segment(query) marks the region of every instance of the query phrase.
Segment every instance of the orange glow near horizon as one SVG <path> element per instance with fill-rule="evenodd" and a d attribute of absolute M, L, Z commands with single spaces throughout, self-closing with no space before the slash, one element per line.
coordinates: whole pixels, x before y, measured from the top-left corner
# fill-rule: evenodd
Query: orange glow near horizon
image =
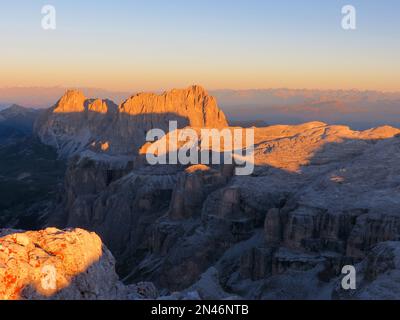
<path fill-rule="evenodd" d="M 390 91 L 400 91 L 400 64 L 394 65 L 377 55 L 373 62 L 370 56 L 346 62 L 346 55 L 338 56 L 333 60 L 322 55 L 318 57 L 308 55 L 309 51 L 294 54 L 288 53 L 279 55 L 276 51 L 264 56 L 262 52 L 254 54 L 254 60 L 246 56 L 238 63 L 240 56 L 230 56 L 222 60 L 207 55 L 198 59 L 171 57 L 166 58 L 156 55 L 143 59 L 122 55 L 120 61 L 106 57 L 101 54 L 92 56 L 77 52 L 73 55 L 59 54 L 56 49 L 41 55 L 37 52 L 28 58 L 24 58 L 21 52 L 17 57 L 3 54 L 0 64 L 1 73 L 0 87 L 52 87 L 56 86 L 69 87 L 83 87 L 102 88 L 115 91 L 154 90 L 166 90 L 176 87 L 186 87 L 191 84 L 200 84 L 208 89 L 254 89 L 277 88 L 310 89 L 347 89 Z"/>
<path fill-rule="evenodd" d="M 209 90 L 222 89 L 233 89 L 237 90 L 254 89 L 281 88 L 297 89 L 348 90 L 354 89 L 359 90 L 400 91 L 400 71 L 391 73 L 382 71 L 371 76 L 363 73 L 355 74 L 344 74 L 339 71 L 298 70 L 294 72 L 264 69 L 266 71 L 258 70 L 212 70 L 208 73 L 204 70 L 192 70 L 188 72 L 168 69 L 153 71 L 149 70 L 135 71 L 98 69 L 86 67 L 76 70 L 67 67 L 61 68 L 51 68 L 47 70 L 43 68 L 33 66 L 22 70 L 10 67 L 10 71 L 3 68 L 0 80 L 0 87 L 52 87 L 57 86 L 74 88 L 79 87 L 101 88 L 116 91 L 125 91 L 129 92 L 137 90 L 167 90 L 173 88 L 183 88 L 193 84 L 200 84 Z"/>

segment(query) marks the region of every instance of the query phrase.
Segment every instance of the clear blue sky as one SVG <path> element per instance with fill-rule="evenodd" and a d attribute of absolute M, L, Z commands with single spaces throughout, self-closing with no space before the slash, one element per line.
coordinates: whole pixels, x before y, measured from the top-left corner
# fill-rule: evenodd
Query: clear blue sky
<path fill-rule="evenodd" d="M 55 85 L 103 87 L 113 89 L 158 89 L 199 83 L 210 88 L 263 88 L 270 87 L 349 88 L 391 90 L 400 90 L 400 0 L 365 0 L 361 1 L 317 0 L 207 0 L 197 1 L 185 0 L 101 1 L 87 0 L 83 1 L 51 0 L 46 1 L 2 0 L 1 4 L 0 23 L 1 35 L 0 86 L 31 85 L 45 86 Z M 347 4 L 353 4 L 357 10 L 357 31 L 344 31 L 341 27 L 341 7 Z M 46 4 L 54 5 L 57 11 L 57 30 L 44 32 L 41 27 L 41 7 Z"/>

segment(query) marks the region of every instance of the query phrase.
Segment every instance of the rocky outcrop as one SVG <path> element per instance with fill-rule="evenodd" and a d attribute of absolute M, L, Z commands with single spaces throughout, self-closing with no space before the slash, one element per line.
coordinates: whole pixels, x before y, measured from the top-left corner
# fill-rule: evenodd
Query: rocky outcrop
<path fill-rule="evenodd" d="M 172 196 L 169 213 L 169 217 L 174 220 L 185 219 L 198 215 L 200 216 L 203 204 L 209 194 L 226 184 L 229 178 L 229 177 L 223 175 L 223 170 L 216 170 L 204 165 L 195 165 L 188 168 L 183 172 L 179 174 Z"/>
<path fill-rule="evenodd" d="M 124 288 L 118 281 L 114 268 L 114 260 L 110 252 L 105 248 L 97 235 L 79 229 L 63 231 L 55 229 L 47 229 L 42 231 L 10 234 L 0 239 L 0 299 L 94 299 L 123 298 Z"/>
<path fill-rule="evenodd" d="M 101 239 L 94 233 L 90 233 L 81 229 L 69 229 L 64 231 L 53 228 L 49 228 L 44 230 L 33 232 L 6 230 L 0 231 L 0 300 L 95 300 L 114 299 L 123 300 L 156 299 L 159 295 L 158 291 L 152 283 L 143 282 L 127 286 L 123 285 L 115 271 L 115 260 L 111 253 L 102 243 Z"/>
<path fill-rule="evenodd" d="M 129 154 L 136 154 L 139 149 L 145 142 L 146 135 L 149 130 L 155 128 L 169 132 L 169 121 L 177 121 L 178 128 L 189 126 L 218 128 L 227 126 L 227 122 L 223 113 L 218 107 L 215 99 L 199 86 L 193 86 L 183 90 L 173 90 L 160 95 L 143 93 L 132 96 L 119 106 L 108 100 L 92 99 L 87 99 L 81 92 L 73 90 L 69 91 L 50 109 L 38 120 L 35 126 L 35 130 L 42 141 L 56 148 L 62 157 L 69 157 L 80 153 L 85 150 L 90 150 L 100 153 L 105 153 L 114 155 Z"/>

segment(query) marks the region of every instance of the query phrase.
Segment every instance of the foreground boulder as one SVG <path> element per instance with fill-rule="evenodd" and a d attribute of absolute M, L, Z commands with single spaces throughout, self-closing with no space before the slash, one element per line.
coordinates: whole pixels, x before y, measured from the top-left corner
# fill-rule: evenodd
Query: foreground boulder
<path fill-rule="evenodd" d="M 53 228 L 36 232 L 14 233 L 10 230 L 1 231 L 0 246 L 0 300 L 33 299 L 60 299 L 64 300 L 109 299 L 132 299 L 147 298 L 146 293 L 153 299 L 157 296 L 156 289 L 149 284 L 139 284 L 126 287 L 120 282 L 115 270 L 115 260 L 107 248 L 103 246 L 100 238 L 94 233 L 90 233 L 81 229 L 74 229 L 63 231 Z"/>

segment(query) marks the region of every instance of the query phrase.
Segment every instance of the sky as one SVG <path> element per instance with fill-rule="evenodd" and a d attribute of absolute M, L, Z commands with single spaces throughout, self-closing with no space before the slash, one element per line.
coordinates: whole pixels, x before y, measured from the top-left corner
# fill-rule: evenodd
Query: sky
<path fill-rule="evenodd" d="M 0 7 L 0 87 L 29 86 L 48 86 L 91 87 L 125 91 L 142 90 L 158 90 L 200 84 L 209 89 L 303 88 L 312 89 L 346 89 L 400 91 L 400 0 L 281 0 L 277 1 L 259 0 L 129 0 L 98 1 L 46 0 L 1 0 Z M 342 15 L 341 8 L 349 3 L 356 8 L 357 30 L 343 30 L 341 26 Z M 56 10 L 57 30 L 42 30 L 42 5 L 52 4 Z"/>

